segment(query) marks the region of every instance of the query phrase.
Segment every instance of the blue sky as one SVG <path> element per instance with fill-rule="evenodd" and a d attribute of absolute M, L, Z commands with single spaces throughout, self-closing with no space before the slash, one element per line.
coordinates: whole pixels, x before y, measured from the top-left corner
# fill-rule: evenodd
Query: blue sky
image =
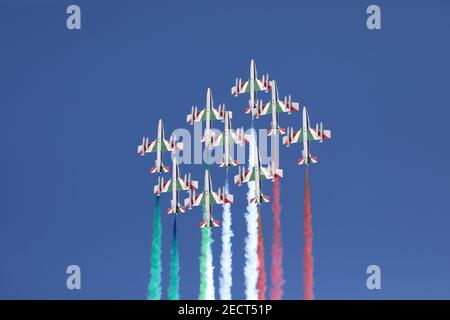
<path fill-rule="evenodd" d="M 320 162 L 310 170 L 314 236 L 315 290 L 317 299 L 450 299 L 449 213 L 450 153 L 446 140 L 450 135 L 450 94 L 447 86 L 450 80 L 450 29 L 447 16 L 450 4 L 444 1 L 279 1 L 154 1 L 20 1 L 4 0 L 0 2 L 0 93 L 2 150 L 0 161 L 3 172 L 0 184 L 0 298 L 115 299 L 145 299 L 149 273 L 154 177 L 146 172 L 155 159 L 138 157 L 135 150 L 143 135 L 155 136 L 158 118 L 164 118 L 166 131 L 186 127 L 185 116 L 193 105 L 203 105 L 207 87 L 211 87 L 216 102 L 225 102 L 235 113 L 233 126 L 249 126 L 249 117 L 242 112 L 247 98 L 229 95 L 236 76 L 246 77 L 250 58 L 256 59 L 258 70 L 277 80 L 281 96 L 290 94 L 309 108 L 311 122 L 322 120 L 333 132 L 333 141 L 311 145 Z M 282 183 L 282 222 L 284 251 L 285 299 L 302 298 L 303 216 L 304 169 L 295 165 L 301 148 L 282 149 L 281 166 L 286 173 Z M 200 209 L 179 218 L 181 298 L 196 299 L 199 287 Z M 244 298 L 245 187 L 230 186 L 236 200 L 233 206 L 233 298 Z M 166 298 L 172 217 L 163 214 L 163 285 Z M 82 9 L 82 31 L 68 31 L 65 24 L 67 5 L 77 3 Z M 366 7 L 376 2 L 382 9 L 382 30 L 370 32 L 366 27 Z M 82 269 L 82 291 L 66 290 L 66 266 L 77 263 Z M 366 287 L 366 268 L 373 263 L 382 267 L 382 290 L 370 292 Z M 269 205 L 262 209 L 267 267 L 270 263 L 271 210 Z M 220 229 L 213 231 L 216 285 L 219 277 Z M 281 116 L 282 126 L 300 126 L 300 114 Z M 202 165 L 180 167 L 202 181 Z M 214 186 L 223 184 L 225 172 L 215 167 L 212 172 Z M 269 127 L 270 118 L 256 121 L 257 127 Z M 169 197 L 162 198 L 162 208 L 169 206 Z M 270 182 L 262 187 L 270 194 Z M 216 208 L 215 217 L 220 218 L 220 208 Z"/>

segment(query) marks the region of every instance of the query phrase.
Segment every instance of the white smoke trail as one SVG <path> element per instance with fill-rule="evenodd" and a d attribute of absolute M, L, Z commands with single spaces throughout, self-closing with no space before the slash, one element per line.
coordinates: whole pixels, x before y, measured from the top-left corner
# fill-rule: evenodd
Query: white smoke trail
<path fill-rule="evenodd" d="M 257 282 L 258 278 L 258 257 L 257 253 L 258 239 L 258 212 L 256 204 L 248 204 L 246 214 L 245 212 L 245 217 L 247 224 L 247 228 L 248 234 L 245 240 L 245 256 L 246 260 L 244 269 L 246 289 L 246 300 L 257 300 L 258 298 Z M 251 135 L 249 153 L 249 163 L 248 170 L 252 169 L 255 161 L 256 141 L 256 134 L 253 128 L 251 130 Z M 247 197 L 248 201 L 255 196 L 255 182 L 248 182 L 248 190 Z"/>
<path fill-rule="evenodd" d="M 220 259 L 221 265 L 221 276 L 219 280 L 220 286 L 219 291 L 221 300 L 231 300 L 232 273 L 232 246 L 231 239 L 234 235 L 231 228 L 232 223 L 231 210 L 231 204 L 225 204 L 223 212 L 222 233 L 222 250 Z M 229 193 L 228 178 L 227 177 L 224 191 L 226 195 Z"/>
<path fill-rule="evenodd" d="M 205 299 L 208 300 L 215 300 L 214 274 L 213 257 L 212 250 L 211 246 L 213 242 L 211 229 L 210 228 L 208 229 L 209 235 L 209 241 L 207 250 L 206 267 L 206 282 Z"/>

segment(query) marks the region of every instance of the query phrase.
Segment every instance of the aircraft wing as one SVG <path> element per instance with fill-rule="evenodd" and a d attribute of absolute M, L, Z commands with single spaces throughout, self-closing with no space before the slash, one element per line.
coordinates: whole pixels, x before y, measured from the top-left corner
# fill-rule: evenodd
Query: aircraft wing
<path fill-rule="evenodd" d="M 299 111 L 299 107 L 300 107 L 298 102 L 291 102 L 290 99 L 288 100 L 285 99 L 284 101 L 278 100 L 277 103 L 277 112 L 290 112 Z"/>
<path fill-rule="evenodd" d="M 212 107 L 211 109 L 210 118 L 212 121 L 216 120 L 223 120 L 224 118 L 224 109 L 220 108 L 216 108 Z M 207 118 L 205 109 L 203 109 L 203 110 L 199 112 L 194 120 L 195 121 L 206 121 Z M 229 118 L 232 119 L 232 112 L 230 111 L 228 111 Z M 188 115 L 188 123 L 190 119 L 190 115 Z"/>
<path fill-rule="evenodd" d="M 222 133 L 218 135 L 214 140 L 212 144 L 213 147 L 215 147 L 223 144 L 224 142 L 224 133 Z"/>
<path fill-rule="evenodd" d="M 247 81 L 245 82 L 240 84 L 240 86 L 233 86 L 231 90 L 232 95 L 236 95 L 241 93 L 248 92 L 249 92 L 250 88 L 249 83 L 249 81 Z M 248 87 L 248 91 L 247 90 Z"/>
<path fill-rule="evenodd" d="M 271 114 L 272 112 L 272 108 L 276 107 L 275 108 L 277 113 L 284 113 L 298 111 L 299 109 L 299 104 L 296 102 L 288 102 L 284 103 L 283 101 L 279 100 L 275 103 L 275 107 L 271 100 L 267 102 L 261 106 L 259 113 L 260 115 L 264 115 Z"/>
<path fill-rule="evenodd" d="M 250 84 L 250 80 L 240 84 L 240 86 L 233 86 L 231 90 L 232 95 L 234 95 L 244 93 L 249 93 L 251 88 Z M 271 89 L 271 85 L 264 82 L 260 80 L 256 79 L 255 81 L 254 79 L 254 87 L 255 91 L 266 91 L 270 89 Z"/>
<path fill-rule="evenodd" d="M 140 144 L 142 145 L 138 145 L 137 149 L 137 153 L 143 155 L 144 155 L 144 154 L 146 150 L 146 145 L 144 144 Z"/>
<path fill-rule="evenodd" d="M 230 131 L 230 132 L 233 142 L 230 142 L 230 144 L 239 144 L 241 145 L 245 143 L 249 143 L 250 142 L 250 138 L 249 136 L 244 134 L 243 129 L 240 130 L 232 131 Z"/>
<path fill-rule="evenodd" d="M 238 134 L 231 130 L 227 133 L 221 133 L 220 135 L 216 136 L 218 137 L 214 140 L 213 145 L 214 147 L 222 145 L 225 143 L 225 135 L 227 134 L 228 136 L 228 144 L 232 145 L 233 144 L 243 144 L 245 140 L 244 136 L 242 139 Z"/>
<path fill-rule="evenodd" d="M 317 136 L 319 138 L 315 140 L 326 140 L 331 139 L 331 130 L 323 130 L 322 133 L 322 139 L 320 139 L 320 136 L 316 129 L 311 129 L 311 131 L 313 131 Z"/>
<path fill-rule="evenodd" d="M 229 194 L 225 194 L 225 196 L 223 193 L 219 194 L 218 192 L 211 192 L 211 194 L 210 201 L 212 205 L 221 204 L 233 203 L 234 198 L 233 197 L 233 196 Z"/>
<path fill-rule="evenodd" d="M 192 202 L 191 206 L 198 206 L 203 205 L 205 204 L 204 197 L 204 192 L 201 193 L 196 195 Z M 189 204 L 190 200 L 189 198 L 185 200 L 187 206 Z"/>
<path fill-rule="evenodd" d="M 329 130 L 323 130 L 323 140 L 330 139 L 331 139 L 331 131 Z"/>
<path fill-rule="evenodd" d="M 173 191 L 174 186 L 172 182 L 172 179 L 166 181 L 165 182 L 161 188 L 160 192 L 162 193 L 169 192 Z M 185 181 L 179 178 L 177 180 L 176 186 L 176 190 L 187 190 L 188 188 L 188 187 L 185 182 Z"/>
<path fill-rule="evenodd" d="M 184 189 L 182 190 L 198 190 L 198 181 L 185 179 L 184 180 L 180 180 L 182 181 L 184 185 Z"/>
<path fill-rule="evenodd" d="M 314 129 L 308 128 L 308 132 L 307 136 L 309 141 L 318 140 L 320 140 L 320 137 L 319 136 Z"/>
<path fill-rule="evenodd" d="M 138 147 L 138 153 L 142 153 L 142 151 L 144 151 L 146 153 L 155 152 L 156 150 L 156 141 L 149 141 L 147 145 L 146 146 L 140 145 Z M 144 150 L 142 150 L 143 148 Z"/>
<path fill-rule="evenodd" d="M 244 171 L 242 175 L 242 182 L 254 181 L 254 168 L 253 168 L 250 170 Z M 236 179 L 240 176 L 236 176 L 235 179 L 236 182 L 238 180 Z"/>
<path fill-rule="evenodd" d="M 193 201 L 192 206 L 203 206 L 206 204 L 206 200 L 205 193 L 203 192 L 195 196 L 195 200 L 194 198 Z M 211 205 L 222 204 L 222 201 L 218 193 L 216 192 L 210 192 L 210 196 L 209 200 Z M 188 199 L 187 199 L 188 201 L 190 200 Z"/>
<path fill-rule="evenodd" d="M 270 169 L 261 166 L 260 169 L 260 179 L 263 180 L 269 179 L 273 179 L 273 176 Z"/>
<path fill-rule="evenodd" d="M 256 90 L 261 91 L 266 91 L 271 89 L 272 87 L 270 83 L 267 83 L 257 79 L 255 82 L 255 88 L 259 88 Z"/>
<path fill-rule="evenodd" d="M 264 115 L 271 114 L 272 112 L 272 101 L 269 101 L 262 105 L 261 106 L 259 109 L 255 108 L 257 110 L 254 110 L 254 115 L 260 114 L 258 115 Z"/>
<path fill-rule="evenodd" d="M 287 144 L 303 142 L 303 129 L 301 129 L 297 131 L 293 131 L 292 134 L 284 136 L 283 138 L 283 144 Z M 319 136 L 314 129 L 308 128 L 308 132 L 307 136 L 309 141 L 321 140 Z"/>
<path fill-rule="evenodd" d="M 163 139 L 162 145 L 161 146 L 161 150 L 162 152 L 166 152 L 171 151 L 171 152 L 175 151 L 179 151 L 183 150 L 183 143 L 180 142 L 172 143 L 170 141 Z"/>
<path fill-rule="evenodd" d="M 210 204 L 212 205 L 223 204 L 222 200 L 217 192 L 211 192 L 210 195 L 211 193 L 210 200 Z"/>
<path fill-rule="evenodd" d="M 273 179 L 273 177 L 269 168 L 261 167 L 260 168 L 260 180 Z M 250 169 L 252 170 L 246 171 L 244 173 L 243 182 L 255 181 L 255 172 L 256 172 L 255 168 Z"/>
<path fill-rule="evenodd" d="M 194 199 L 189 198 L 191 197 L 185 199 L 185 206 L 188 207 L 197 206 L 201 205 L 201 204 L 203 197 L 203 193 L 200 194 L 196 195 L 195 195 Z M 191 202 L 192 199 L 192 204 Z"/>
<path fill-rule="evenodd" d="M 303 129 L 301 129 L 297 131 L 293 131 L 293 130 L 285 136 L 283 138 L 283 144 L 287 144 L 288 145 L 292 143 L 297 143 L 303 141 L 303 133 L 302 135 Z"/>
<path fill-rule="evenodd" d="M 171 180 L 168 180 L 163 182 L 162 186 L 161 186 L 158 184 L 154 186 L 154 192 L 155 194 L 160 193 L 168 192 L 171 185 Z"/>
<path fill-rule="evenodd" d="M 193 113 L 188 114 L 186 119 L 188 124 L 189 123 L 192 124 L 193 122 L 197 122 L 201 121 L 202 118 L 205 110 L 204 109 L 198 112 L 196 112 L 196 108 L 194 111 L 194 106 L 192 112 Z"/>

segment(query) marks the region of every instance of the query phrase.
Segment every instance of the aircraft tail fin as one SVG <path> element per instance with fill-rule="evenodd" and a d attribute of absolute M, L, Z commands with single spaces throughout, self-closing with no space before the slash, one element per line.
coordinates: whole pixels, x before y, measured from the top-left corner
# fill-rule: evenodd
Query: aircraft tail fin
<path fill-rule="evenodd" d="M 211 225 L 215 227 L 219 227 L 220 225 L 220 221 L 216 220 L 215 220 L 211 218 L 210 225 Z"/>
<path fill-rule="evenodd" d="M 215 220 L 211 218 L 209 222 L 209 223 L 206 221 L 201 221 L 199 226 L 200 226 L 201 230 L 202 229 L 206 227 L 210 228 L 213 227 L 218 227 L 220 226 L 220 222 L 221 221 Z"/>
<path fill-rule="evenodd" d="M 267 135 L 270 136 L 281 134 L 279 135 L 285 135 L 286 133 L 286 128 L 278 128 L 276 129 L 271 129 L 267 130 Z"/>
<path fill-rule="evenodd" d="M 234 160 L 230 157 L 228 161 L 228 166 L 227 166 L 226 162 L 225 161 L 221 161 L 218 165 L 222 168 L 226 166 L 228 167 L 229 166 L 233 166 L 234 167 L 238 166 L 238 161 L 236 160 Z"/>
<path fill-rule="evenodd" d="M 262 194 L 261 193 L 259 201 L 260 200 L 259 204 L 260 203 L 264 203 L 262 202 L 266 203 L 270 202 L 270 196 L 264 195 Z M 256 201 L 259 200 L 255 197 L 256 198 L 251 198 L 250 200 L 250 204 L 254 204 L 259 202 Z"/>
<path fill-rule="evenodd" d="M 185 213 L 186 211 L 185 207 L 180 205 L 179 203 L 177 206 L 177 212 L 181 213 Z"/>
<path fill-rule="evenodd" d="M 169 173 L 170 171 L 169 167 L 164 165 L 162 162 L 161 165 L 157 165 L 157 163 L 154 168 L 153 166 L 150 170 L 151 173 L 161 173 L 161 172 L 165 173 Z"/>
<path fill-rule="evenodd" d="M 185 207 L 180 205 L 179 202 L 176 207 L 177 208 L 173 208 L 173 206 L 169 208 L 168 209 L 168 214 L 179 213 L 185 213 L 186 211 Z"/>
<path fill-rule="evenodd" d="M 298 160 L 298 165 L 303 165 L 314 164 L 318 163 L 318 158 L 309 154 L 307 160 L 303 157 Z"/>

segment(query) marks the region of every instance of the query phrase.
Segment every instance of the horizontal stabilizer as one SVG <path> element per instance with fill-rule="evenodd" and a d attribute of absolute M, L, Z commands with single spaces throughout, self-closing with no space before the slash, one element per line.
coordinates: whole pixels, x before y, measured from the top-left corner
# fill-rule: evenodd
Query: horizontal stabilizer
<path fill-rule="evenodd" d="M 185 213 L 186 211 L 185 207 L 184 207 L 179 204 L 178 204 L 176 208 L 176 210 L 175 210 L 171 207 L 172 208 L 168 208 L 168 214 L 171 214 L 175 212 L 176 213 Z"/>
<path fill-rule="evenodd" d="M 212 219 L 211 218 L 211 222 L 210 222 L 212 226 L 217 227 L 221 226 L 220 225 L 220 221 Z"/>
<path fill-rule="evenodd" d="M 165 173 L 169 173 L 170 171 L 169 167 L 164 165 L 160 165 L 162 166 L 156 166 L 151 168 L 150 171 L 152 173 L 161 173 L 161 172 Z"/>
<path fill-rule="evenodd" d="M 219 162 L 218 166 L 222 168 L 225 167 L 234 166 L 232 167 L 238 166 L 238 161 L 236 160 L 229 159 L 228 163 L 227 163 L 224 161 Z"/>
<path fill-rule="evenodd" d="M 158 167 L 153 167 L 149 170 L 151 174 L 152 173 L 159 173 L 159 171 L 160 171 Z"/>
<path fill-rule="evenodd" d="M 277 135 L 278 133 L 282 135 L 285 135 L 286 133 L 286 129 L 284 128 L 280 128 L 276 129 L 271 129 L 267 130 L 267 135 L 270 136 Z"/>
<path fill-rule="evenodd" d="M 310 163 L 314 164 L 318 163 L 318 158 L 314 156 L 309 155 L 308 157 L 308 161 L 305 161 L 305 157 L 304 159 L 303 157 L 298 160 L 298 165 L 306 165 L 304 164 L 308 165 Z"/>

